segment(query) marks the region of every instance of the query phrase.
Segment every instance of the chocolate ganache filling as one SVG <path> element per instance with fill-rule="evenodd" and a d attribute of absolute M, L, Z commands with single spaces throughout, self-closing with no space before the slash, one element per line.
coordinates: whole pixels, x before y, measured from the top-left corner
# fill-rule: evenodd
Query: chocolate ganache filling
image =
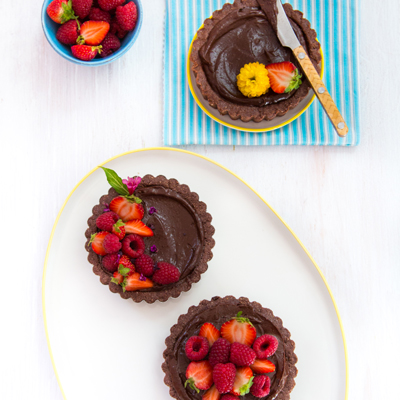
<path fill-rule="evenodd" d="M 276 34 L 276 11 L 269 1 L 258 0 L 260 7 L 235 8 L 224 18 L 216 24 L 210 33 L 207 41 L 199 51 L 201 62 L 208 81 L 213 90 L 223 98 L 234 104 L 260 107 L 279 102 L 290 98 L 296 91 L 279 94 L 269 90 L 265 95 L 255 98 L 248 98 L 241 93 L 237 86 L 237 76 L 244 65 L 250 63 L 259 62 L 265 65 L 286 61 L 290 61 L 300 68 L 290 48 L 283 47 Z M 307 41 L 301 27 L 294 20 L 289 19 L 294 31 L 302 46 L 308 51 Z"/>
<path fill-rule="evenodd" d="M 243 316 L 249 319 L 256 329 L 258 337 L 265 334 L 275 335 L 279 342 L 278 348 L 274 355 L 268 359 L 277 367 L 274 372 L 266 374 L 271 380 L 271 389 L 269 395 L 264 398 L 268 400 L 273 400 L 284 390 L 285 396 L 281 398 L 287 398 L 294 385 L 294 378 L 298 372 L 294 365 L 298 358 L 293 354 L 294 342 L 290 340 L 290 333 L 282 325 L 282 321 L 269 310 L 261 307 L 258 303 L 251 303 L 245 298 L 237 299 L 231 296 L 224 298 L 214 297 L 211 302 L 204 301 L 197 307 L 192 307 L 187 314 L 179 319 L 178 324 L 171 329 L 171 337 L 166 340 L 168 348 L 164 353 L 165 361 L 163 368 L 168 376 L 166 380 L 174 390 L 173 396 L 181 400 L 201 400 L 203 392 L 197 393 L 188 387 L 183 387 L 186 380 L 185 372 L 190 362 L 185 353 L 185 344 L 190 337 L 198 335 L 201 327 L 205 322 L 210 322 L 220 329 L 223 324 L 236 316 L 239 311 L 243 312 Z M 250 393 L 239 398 L 243 399 L 255 400 L 256 398 Z M 173 336 L 173 344 L 168 343 Z"/>
<path fill-rule="evenodd" d="M 183 279 L 193 271 L 199 261 L 203 247 L 204 235 L 202 223 L 199 217 L 191 204 L 178 193 L 162 186 L 153 186 L 139 187 L 135 193 L 141 199 L 145 214 L 143 221 L 145 224 L 153 229 L 154 236 L 145 238 L 146 249 L 156 245 L 156 253 L 150 253 L 155 262 L 167 262 L 176 266 L 180 270 L 181 274 L 180 279 Z M 166 286 L 155 286 L 149 291 L 162 290 Z M 148 210 L 152 207 L 156 208 L 156 212 L 150 214 Z"/>

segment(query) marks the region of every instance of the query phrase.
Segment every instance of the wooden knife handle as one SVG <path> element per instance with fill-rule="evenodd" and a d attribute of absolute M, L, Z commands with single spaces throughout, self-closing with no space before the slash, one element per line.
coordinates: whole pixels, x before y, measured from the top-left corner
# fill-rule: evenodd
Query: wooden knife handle
<path fill-rule="evenodd" d="M 324 109 L 335 128 L 339 136 L 344 137 L 348 134 L 348 127 L 342 116 L 315 68 L 308 56 L 305 50 L 301 45 L 295 49 L 293 51 L 312 87 Z"/>

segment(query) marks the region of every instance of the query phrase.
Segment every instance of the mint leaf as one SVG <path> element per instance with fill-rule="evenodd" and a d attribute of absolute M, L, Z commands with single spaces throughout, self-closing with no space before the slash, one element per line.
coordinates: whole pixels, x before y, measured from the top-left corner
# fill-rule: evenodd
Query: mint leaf
<path fill-rule="evenodd" d="M 129 191 L 127 187 L 122 181 L 122 179 L 118 176 L 116 172 L 110 169 L 103 167 L 99 167 L 104 170 L 108 183 L 116 190 L 118 194 L 125 196 L 129 196 L 130 195 Z"/>
<path fill-rule="evenodd" d="M 120 219 L 116 222 L 118 223 L 115 223 L 113 227 L 114 227 L 115 231 L 118 233 L 122 232 L 121 231 L 120 227 L 124 226 L 126 224 Z"/>
<path fill-rule="evenodd" d="M 130 269 L 128 268 L 126 268 L 122 265 L 124 264 L 119 264 L 118 272 L 123 276 L 127 276 L 127 275 L 130 271 Z"/>

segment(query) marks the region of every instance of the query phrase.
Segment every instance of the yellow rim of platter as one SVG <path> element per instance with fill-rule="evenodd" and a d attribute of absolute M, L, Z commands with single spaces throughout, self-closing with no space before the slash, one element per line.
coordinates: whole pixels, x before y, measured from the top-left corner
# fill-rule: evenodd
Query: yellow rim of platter
<path fill-rule="evenodd" d="M 129 151 L 118 155 L 107 160 L 92 170 L 85 176 L 81 180 L 73 189 L 68 196 L 62 206 L 58 214 L 52 229 L 46 253 L 42 281 L 42 306 L 46 338 L 51 360 L 57 381 L 64 399 L 66 398 L 57 370 L 53 356 L 47 325 L 46 309 L 45 302 L 45 287 L 48 259 L 52 242 L 57 225 L 62 213 L 70 198 L 81 184 L 92 174 L 102 166 L 116 159 L 129 154 L 147 151 L 172 151 L 184 153 L 203 159 L 221 168 L 232 175 L 244 184 L 256 194 L 270 209 L 278 218 L 294 237 L 310 259 L 321 277 L 327 289 L 333 303 L 336 312 L 340 327 L 344 346 L 346 373 L 346 379 L 345 400 L 348 400 L 349 379 L 348 356 L 346 340 L 343 325 L 336 302 L 328 283 L 322 272 L 311 255 L 293 231 L 272 207 L 263 198 L 258 192 L 237 175 L 222 165 L 206 157 L 186 150 L 164 147 L 156 147 L 152 148 L 147 148 Z"/>
<path fill-rule="evenodd" d="M 298 113 L 294 116 L 288 120 L 282 123 L 272 127 L 268 128 L 251 128 L 247 129 L 231 124 L 227 122 L 223 121 L 209 112 L 204 106 L 196 94 L 194 90 L 191 75 L 190 57 L 192 52 L 193 44 L 197 37 L 197 33 L 196 33 L 191 43 L 189 50 L 187 61 L 187 77 L 190 90 L 198 106 L 211 118 L 221 124 L 230 128 L 243 131 L 250 132 L 266 132 L 278 129 L 292 122 L 302 115 L 311 105 L 315 99 L 315 93 L 310 100 L 308 104 Z M 323 78 L 324 68 L 324 58 L 323 54 L 322 49 L 320 49 L 321 59 L 321 70 L 320 75 L 321 79 Z M 204 26 L 203 24 L 199 29 L 200 31 Z"/>

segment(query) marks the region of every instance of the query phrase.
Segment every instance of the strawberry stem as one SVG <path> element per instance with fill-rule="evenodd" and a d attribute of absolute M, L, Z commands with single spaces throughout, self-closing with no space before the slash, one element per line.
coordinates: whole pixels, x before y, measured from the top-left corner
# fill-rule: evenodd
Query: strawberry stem
<path fill-rule="evenodd" d="M 194 378 L 193 379 L 192 377 L 187 380 L 186 381 L 184 385 L 186 389 L 187 385 L 189 385 L 194 391 L 195 389 L 196 393 L 200 393 L 200 390 L 196 387 L 195 383 Z"/>

